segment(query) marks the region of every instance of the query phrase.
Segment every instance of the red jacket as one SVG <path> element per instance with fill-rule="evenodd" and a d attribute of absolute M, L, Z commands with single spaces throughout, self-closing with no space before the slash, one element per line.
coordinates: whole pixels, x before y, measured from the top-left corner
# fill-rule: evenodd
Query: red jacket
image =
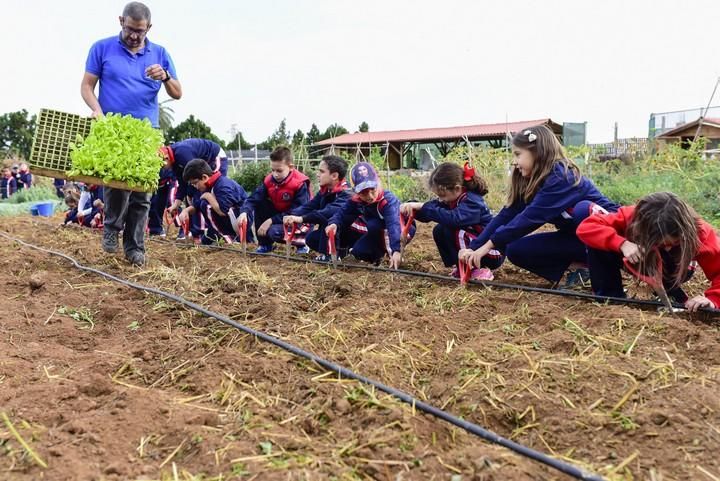
<path fill-rule="evenodd" d="M 271 174 L 267 175 L 264 180 L 264 184 L 267 190 L 268 196 L 276 211 L 281 212 L 286 212 L 291 208 L 296 195 L 299 189 L 305 184 L 309 187 L 309 178 L 294 168 L 283 181 L 279 183 L 275 181 Z"/>
<path fill-rule="evenodd" d="M 615 213 L 593 215 L 585 219 L 578 227 L 576 233 L 579 238 L 588 246 L 595 249 L 616 252 L 620 252 L 620 246 L 627 240 L 624 236 L 633 216 L 635 208 L 634 206 L 622 207 Z M 695 258 L 712 285 L 705 291 L 705 296 L 713 302 L 716 307 L 720 307 L 720 242 L 713 227 L 700 218 L 698 233 L 700 244 L 699 252 Z"/>

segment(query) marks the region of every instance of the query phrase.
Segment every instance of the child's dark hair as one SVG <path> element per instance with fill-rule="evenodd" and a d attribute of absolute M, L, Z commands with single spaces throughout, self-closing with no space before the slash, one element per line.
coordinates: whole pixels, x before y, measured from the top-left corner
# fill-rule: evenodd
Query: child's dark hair
<path fill-rule="evenodd" d="M 512 146 L 532 152 L 534 163 L 531 174 L 527 177 L 523 177 L 518 169 L 513 169 L 508 197 L 508 206 L 520 201 L 529 202 L 534 196 L 546 178 L 552 171 L 556 163 L 561 163 L 565 169 L 566 176 L 570 171 L 574 178 L 575 185 L 579 184 L 582 178 L 578 167 L 573 161 L 569 160 L 562 145 L 551 129 L 544 125 L 540 125 L 522 130 L 516 133 L 512 140 Z"/>
<path fill-rule="evenodd" d="M 457 186 L 461 186 L 467 190 L 485 196 L 488 192 L 488 187 L 485 180 L 475 172 L 473 176 L 468 180 L 464 180 L 465 172 L 464 168 L 454 163 L 448 162 L 443 162 L 436 167 L 431 173 L 428 182 L 430 189 L 435 190 L 448 191 L 453 189 Z"/>
<path fill-rule="evenodd" d="M 282 161 L 289 165 L 292 165 L 294 161 L 292 151 L 288 147 L 284 146 L 279 146 L 274 149 L 270 155 L 270 161 Z"/>
<path fill-rule="evenodd" d="M 347 161 L 340 157 L 335 155 L 326 155 L 321 159 L 327 166 L 329 173 L 338 173 L 338 180 L 344 180 L 347 174 L 348 166 Z"/>
<path fill-rule="evenodd" d="M 207 162 L 202 159 L 194 159 L 188 163 L 185 167 L 183 171 L 183 181 L 188 182 L 194 180 L 200 179 L 203 175 L 212 176 L 214 172 Z"/>
<path fill-rule="evenodd" d="M 686 279 L 688 267 L 698 252 L 700 245 L 698 233 L 699 216 L 690 206 L 674 194 L 669 192 L 659 192 L 648 195 L 638 201 L 632 218 L 628 226 L 626 236 L 632 242 L 638 245 L 643 255 L 640 264 L 641 271 L 645 272 L 651 275 L 658 275 L 655 271 L 658 262 L 656 249 L 661 246 L 669 238 L 679 242 L 676 259 L 678 268 L 676 272 L 668 273 L 673 282 L 673 287 L 677 287 Z"/>
<path fill-rule="evenodd" d="M 80 194 L 79 190 L 68 190 L 64 192 L 64 201 L 66 205 L 71 206 L 71 204 L 77 207 L 80 198 Z"/>

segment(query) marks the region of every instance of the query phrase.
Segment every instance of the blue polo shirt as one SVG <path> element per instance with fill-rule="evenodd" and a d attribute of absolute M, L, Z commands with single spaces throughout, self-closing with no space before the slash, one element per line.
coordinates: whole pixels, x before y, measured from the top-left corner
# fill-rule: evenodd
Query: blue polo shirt
<path fill-rule="evenodd" d="M 161 81 L 153 80 L 145 76 L 145 68 L 157 63 L 169 71 L 172 78 L 177 78 L 175 68 L 169 53 L 162 46 L 151 43 L 146 37 L 144 48 L 136 53 L 132 53 L 121 40 L 120 35 L 97 41 L 91 48 L 87 58 L 85 71 L 99 77 L 99 93 L 98 100 L 104 113 L 128 114 L 139 119 L 147 118 L 155 128 L 159 128 L 158 92 L 162 85 Z"/>

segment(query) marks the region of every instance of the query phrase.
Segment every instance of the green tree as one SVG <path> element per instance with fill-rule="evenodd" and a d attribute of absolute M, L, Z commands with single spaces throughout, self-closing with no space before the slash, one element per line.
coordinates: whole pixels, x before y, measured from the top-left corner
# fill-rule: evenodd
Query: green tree
<path fill-rule="evenodd" d="M 363 121 L 359 126 L 358 128 L 359 132 L 368 132 L 369 130 L 369 126 L 367 122 Z"/>
<path fill-rule="evenodd" d="M 342 126 L 336 123 L 334 123 L 327 127 L 325 131 L 318 140 L 323 140 L 336 137 L 344 134 L 348 133 L 348 130 Z"/>
<path fill-rule="evenodd" d="M 245 150 L 252 148 L 252 144 L 251 144 L 245 140 L 241 132 L 238 132 L 231 141 L 226 144 L 226 149 L 231 150 L 238 150 L 238 138 L 240 143 L 240 149 Z"/>
<path fill-rule="evenodd" d="M 311 145 L 315 143 L 320 140 L 321 133 L 320 132 L 316 124 L 314 123 L 313 123 L 309 131 L 307 132 L 306 137 L 308 144 Z"/>
<path fill-rule="evenodd" d="M 278 127 L 272 135 L 264 142 L 258 146 L 258 148 L 272 150 L 278 146 L 290 144 L 290 135 L 287 130 L 286 119 L 283 119 Z"/>
<path fill-rule="evenodd" d="M 302 131 L 302 130 L 298 129 L 295 133 L 292 138 L 292 146 L 295 147 L 303 145 L 305 142 L 305 135 Z"/>
<path fill-rule="evenodd" d="M 22 110 L 3 114 L 0 118 L 0 157 L 11 157 L 20 156 L 25 159 L 29 158 L 36 125 L 36 115 L 29 116 L 27 110 L 23 109 Z"/>
<path fill-rule="evenodd" d="M 202 138 L 216 142 L 224 148 L 225 146 L 224 142 L 217 136 L 213 133 L 209 126 L 199 119 L 196 118 L 191 114 L 188 118 L 176 126 L 169 129 L 166 134 L 166 141 L 169 143 L 176 142 L 190 138 Z"/>

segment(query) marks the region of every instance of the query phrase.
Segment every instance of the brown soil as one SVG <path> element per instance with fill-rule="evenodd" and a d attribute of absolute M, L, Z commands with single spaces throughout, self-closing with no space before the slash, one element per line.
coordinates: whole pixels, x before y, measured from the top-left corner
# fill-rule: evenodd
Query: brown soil
<path fill-rule="evenodd" d="M 717 322 L 670 316 L 624 306 L 604 306 L 571 299 L 506 290 L 471 288 L 376 272 L 340 270 L 218 251 L 187 249 L 150 241 L 147 267 L 130 268 L 121 257 L 102 253 L 96 231 L 54 227 L 52 220 L 4 219 L 3 230 L 31 242 L 67 253 L 87 265 L 178 294 L 420 398 L 521 443 L 571 461 L 613 479 L 711 479 L 720 476 L 720 332 Z M 424 415 L 358 383 L 338 380 L 312 364 L 163 299 L 135 291 L 72 268 L 69 263 L 0 239 L 0 297 L 6 300 L 0 319 L 0 408 L 48 468 L 39 466 L 4 425 L 0 423 L 0 479 L 447 479 L 510 480 L 570 478 Z M 409 268 L 444 272 L 425 227 L 407 254 Z M 507 264 L 498 274 L 499 281 L 545 286 L 545 282 Z M 695 280 L 690 291 L 701 292 L 703 283 Z"/>

